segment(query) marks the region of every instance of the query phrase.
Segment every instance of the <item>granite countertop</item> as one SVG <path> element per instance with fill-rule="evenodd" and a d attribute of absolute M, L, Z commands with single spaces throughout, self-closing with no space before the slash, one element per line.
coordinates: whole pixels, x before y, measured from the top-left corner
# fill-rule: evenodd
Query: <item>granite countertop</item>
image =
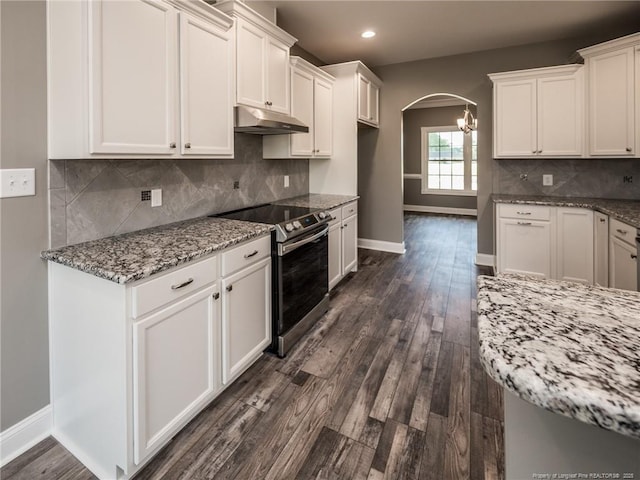
<path fill-rule="evenodd" d="M 352 201 L 357 200 L 360 196 L 350 195 L 318 194 L 308 194 L 281 200 L 274 202 L 276 204 L 281 205 L 314 208 L 329 210 Z"/>
<path fill-rule="evenodd" d="M 481 361 L 491 377 L 520 398 L 547 410 L 635 438 L 640 439 L 640 293 L 558 281 L 540 280 L 514 275 L 500 275 L 496 277 L 478 277 L 478 326 Z"/>
<path fill-rule="evenodd" d="M 608 215 L 630 225 L 635 228 L 640 228 L 640 201 L 632 200 L 602 199 L 596 198 L 574 197 L 530 196 L 514 195 L 505 195 L 495 194 L 491 197 L 495 203 L 505 203 L 526 204 L 588 208 Z"/>
<path fill-rule="evenodd" d="M 41 258 L 68 266 L 120 284 L 124 284 L 141 279 L 256 237 L 267 234 L 274 228 L 270 225 L 217 218 L 203 217 L 78 244 L 41 252 Z"/>

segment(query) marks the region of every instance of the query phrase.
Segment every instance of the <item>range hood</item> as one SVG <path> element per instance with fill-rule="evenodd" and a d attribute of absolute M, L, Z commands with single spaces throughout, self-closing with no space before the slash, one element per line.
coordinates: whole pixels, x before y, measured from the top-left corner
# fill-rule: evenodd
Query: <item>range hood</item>
<path fill-rule="evenodd" d="M 235 118 L 235 131 L 237 132 L 264 135 L 291 134 L 292 133 L 307 133 L 310 129 L 300 121 L 293 117 L 280 113 L 253 107 L 242 106 L 238 106 L 234 108 Z"/>

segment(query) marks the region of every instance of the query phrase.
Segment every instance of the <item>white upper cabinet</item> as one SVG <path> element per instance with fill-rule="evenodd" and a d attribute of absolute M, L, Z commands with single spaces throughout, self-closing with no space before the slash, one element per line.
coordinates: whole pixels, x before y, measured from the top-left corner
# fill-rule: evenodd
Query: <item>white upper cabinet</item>
<path fill-rule="evenodd" d="M 332 156 L 333 120 L 333 77 L 301 58 L 293 56 L 291 60 L 291 115 L 309 127 L 309 133 L 300 133 L 280 135 L 269 135 L 263 137 L 263 158 L 303 158 L 328 157 Z"/>
<path fill-rule="evenodd" d="M 583 69 L 582 65 L 569 65 L 495 74 L 489 75 L 494 83 L 494 158 L 523 157 L 536 157 L 581 156 L 583 151 L 583 133 L 584 129 L 583 98 L 584 92 Z"/>
<path fill-rule="evenodd" d="M 233 112 L 231 104 L 233 81 L 233 23 L 231 19 L 203 2 L 144 0 L 120 1 L 97 0 L 89 2 L 49 2 L 48 35 L 49 40 L 48 93 L 49 158 L 155 158 L 200 155 L 231 157 L 233 153 Z"/>
<path fill-rule="evenodd" d="M 379 124 L 379 85 L 376 83 L 375 76 L 369 74 L 365 71 L 358 74 L 358 121 L 368 125 L 377 127 Z"/>
<path fill-rule="evenodd" d="M 640 68 L 633 64 L 640 61 L 636 59 L 640 54 L 640 33 L 614 40 L 577 51 L 585 60 L 585 66 L 588 72 L 587 86 L 588 114 L 589 154 L 593 156 L 639 156 L 640 133 L 637 133 L 640 113 L 640 73 L 635 72 Z"/>
<path fill-rule="evenodd" d="M 290 114 L 290 82 L 289 49 L 295 43 L 296 39 L 260 15 L 242 2 L 235 0 L 223 0 L 215 4 L 216 8 L 233 17 L 236 21 L 236 62 L 237 70 L 236 103 L 253 107 L 264 108 L 286 114 Z"/>

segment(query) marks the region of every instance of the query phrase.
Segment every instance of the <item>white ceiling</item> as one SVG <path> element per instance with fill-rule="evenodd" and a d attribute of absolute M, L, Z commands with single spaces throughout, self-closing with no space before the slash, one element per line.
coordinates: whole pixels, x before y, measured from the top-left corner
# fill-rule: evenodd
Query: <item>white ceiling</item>
<path fill-rule="evenodd" d="M 359 0 L 353 1 L 327 0 L 259 0 L 246 3 L 262 11 L 274 6 L 277 10 L 278 25 L 299 39 L 299 45 L 326 63 L 335 63 L 359 59 L 370 67 L 518 45 L 596 34 L 610 28 L 640 28 L 640 0 L 614 1 L 555 0 L 539 1 L 520 0 L 514 1 L 451 0 L 439 1 L 416 0 L 410 1 Z M 360 32 L 371 28 L 378 33 L 372 40 L 361 39 Z"/>

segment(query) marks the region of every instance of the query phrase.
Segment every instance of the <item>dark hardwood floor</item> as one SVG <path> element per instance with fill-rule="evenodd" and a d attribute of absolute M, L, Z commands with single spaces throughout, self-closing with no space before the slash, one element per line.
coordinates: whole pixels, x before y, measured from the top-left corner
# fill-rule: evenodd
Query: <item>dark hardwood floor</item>
<path fill-rule="evenodd" d="M 476 237 L 475 219 L 409 213 L 405 217 L 406 255 L 399 255 L 360 249 L 358 272 L 347 277 L 332 293 L 330 311 L 284 360 L 267 354 L 200 414 L 136 476 L 136 480 L 165 479 L 415 479 L 504 479 L 503 416 L 502 390 L 485 374 L 479 361 L 475 298 L 475 277 L 482 272 L 474 264 Z M 2 480 L 32 479 L 89 479 L 94 477 L 51 437 L 5 466 L 0 472 Z"/>

